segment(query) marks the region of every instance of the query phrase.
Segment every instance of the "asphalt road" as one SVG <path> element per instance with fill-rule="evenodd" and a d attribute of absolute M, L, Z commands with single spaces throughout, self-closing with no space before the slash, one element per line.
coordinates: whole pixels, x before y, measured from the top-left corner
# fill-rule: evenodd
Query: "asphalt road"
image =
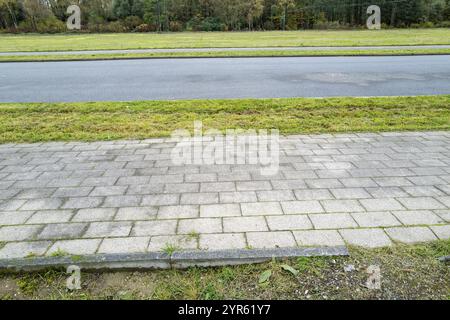
<path fill-rule="evenodd" d="M 357 57 L 242 58 L 200 59 L 161 59 L 104 61 L 15 63 L 0 63 L 0 102 L 61 102 L 84 101 L 109 101 L 183 99 L 249 98 L 356 96 L 380 96 L 450 94 L 450 55 L 440 56 Z"/>

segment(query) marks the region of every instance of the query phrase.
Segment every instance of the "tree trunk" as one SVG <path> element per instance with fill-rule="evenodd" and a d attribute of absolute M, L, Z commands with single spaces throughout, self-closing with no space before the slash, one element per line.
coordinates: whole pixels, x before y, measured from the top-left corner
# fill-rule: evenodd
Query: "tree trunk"
<path fill-rule="evenodd" d="M 9 12 L 15 28 L 16 30 L 18 27 L 17 20 L 15 15 L 12 11 L 7 1 L 6 4 L 5 2 L 7 8 Z"/>

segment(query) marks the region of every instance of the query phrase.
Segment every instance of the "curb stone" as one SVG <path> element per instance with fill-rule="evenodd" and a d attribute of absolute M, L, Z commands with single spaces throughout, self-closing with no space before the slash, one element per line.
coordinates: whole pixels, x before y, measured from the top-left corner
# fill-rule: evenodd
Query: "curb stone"
<path fill-rule="evenodd" d="M 117 270 L 140 269 L 184 269 L 190 267 L 208 267 L 260 263 L 276 259 L 281 259 L 299 257 L 303 256 L 307 257 L 314 256 L 344 256 L 349 254 L 346 246 L 338 246 L 334 247 L 320 247 L 286 248 L 262 249 L 245 249 L 229 250 L 207 251 L 184 251 L 176 252 L 171 255 L 161 252 L 154 252 L 142 254 L 106 254 L 88 255 L 79 257 L 75 260 L 73 256 L 55 257 L 41 257 L 14 259 L 6 259 L 0 260 L 0 271 L 9 271 L 13 272 L 28 271 L 36 271 L 53 268 L 66 268 L 71 265 L 76 265 L 85 270 Z"/>

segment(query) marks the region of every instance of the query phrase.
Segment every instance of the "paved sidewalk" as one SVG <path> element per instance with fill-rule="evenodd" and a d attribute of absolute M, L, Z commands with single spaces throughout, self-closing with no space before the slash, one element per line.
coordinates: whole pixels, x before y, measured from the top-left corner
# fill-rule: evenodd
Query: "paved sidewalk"
<path fill-rule="evenodd" d="M 280 171 L 274 176 L 263 176 L 256 165 L 232 165 L 174 166 L 169 156 L 175 144 L 169 139 L 83 143 L 0 144 L 0 260 L 39 255 L 112 253 L 137 253 L 178 249 L 204 249 L 208 250 L 308 246 L 335 246 L 347 244 L 375 247 L 391 245 L 395 241 L 410 243 L 450 238 L 450 132 L 317 135 L 288 136 L 281 139 Z"/>

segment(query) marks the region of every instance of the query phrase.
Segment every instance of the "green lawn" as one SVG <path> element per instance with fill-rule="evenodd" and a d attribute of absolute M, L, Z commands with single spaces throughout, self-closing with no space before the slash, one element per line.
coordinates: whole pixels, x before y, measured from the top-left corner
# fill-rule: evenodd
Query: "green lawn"
<path fill-rule="evenodd" d="M 204 52 L 184 52 L 162 53 L 133 53 L 93 54 L 38 55 L 34 56 L 0 56 L 0 62 L 27 62 L 50 61 L 68 61 L 91 60 L 143 59 L 160 58 L 187 58 L 236 57 L 300 57 L 323 56 L 362 56 L 366 55 L 375 56 L 390 55 L 388 56 L 405 55 L 427 55 L 450 54 L 450 49 L 436 49 L 410 49 L 356 50 L 319 50 L 315 51 L 287 50 L 265 51 L 261 50 L 251 51 L 226 51 Z"/>
<path fill-rule="evenodd" d="M 410 246 L 400 245 L 379 249 L 349 248 L 350 257 L 317 257 L 292 259 L 259 264 L 213 268 L 192 268 L 185 270 L 170 270 L 127 272 L 81 272 L 81 291 L 67 291 L 65 284 L 68 275 L 63 271 L 51 271 L 35 273 L 9 274 L 0 274 L 0 299 L 174 299 L 317 299 L 321 300 L 340 299 L 450 299 L 450 267 L 437 259 L 450 254 L 450 240 Z M 372 290 L 365 287 L 368 276 L 366 270 L 369 265 L 376 265 L 380 267 L 381 275 L 381 290 Z M 267 281 L 261 282 L 261 275 L 270 272 L 270 276 Z M 354 265 L 355 271 L 345 272 L 344 266 Z M 292 267 L 293 273 L 287 271 L 285 265 Z"/>
<path fill-rule="evenodd" d="M 450 130 L 450 94 L 441 96 L 415 97 L 347 98 L 312 99 L 301 98 L 287 99 L 204 100 L 176 101 L 109 102 L 41 104 L 19 103 L 0 104 L 0 143 L 15 142 L 60 141 L 80 140 L 84 141 L 159 137 L 168 136 L 176 129 L 192 129 L 194 120 L 202 120 L 205 129 L 212 128 L 221 130 L 237 128 L 248 129 L 266 129 L 277 128 L 283 134 L 334 132 L 365 132 L 423 130 Z"/>
<path fill-rule="evenodd" d="M 295 46 L 362 46 L 450 44 L 450 28 L 442 28 L 440 29 L 399 29 L 372 31 L 368 30 L 336 31 L 290 31 L 282 32 L 278 31 L 264 32 L 230 32 L 192 33 L 188 32 L 159 34 L 155 33 L 100 34 L 66 34 L 48 35 L 26 34 L 18 35 L 0 34 L 0 52 L 37 51 L 93 50 L 108 49 L 176 48 L 238 47 L 272 47 Z"/>

